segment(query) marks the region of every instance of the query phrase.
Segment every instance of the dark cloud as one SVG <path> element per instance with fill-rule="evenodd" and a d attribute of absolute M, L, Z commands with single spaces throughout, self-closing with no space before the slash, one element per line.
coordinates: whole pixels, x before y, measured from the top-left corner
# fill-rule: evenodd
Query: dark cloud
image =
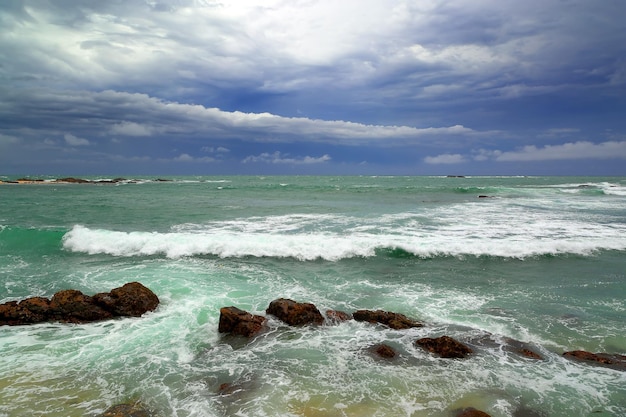
<path fill-rule="evenodd" d="M 235 172 L 246 161 L 269 165 L 318 166 L 322 172 L 345 163 L 368 162 L 353 169 L 394 169 L 401 164 L 410 173 L 443 165 L 462 164 L 469 169 L 498 171 L 507 162 L 529 163 L 552 160 L 564 165 L 587 153 L 590 159 L 618 158 L 626 129 L 626 49 L 622 2 L 614 0 L 592 3 L 582 0 L 505 3 L 497 0 L 357 1 L 242 1 L 227 3 L 207 0 L 131 1 L 10 0 L 0 5 L 3 34 L 0 38 L 0 163 L 27 166 L 44 152 L 61 161 L 91 160 L 114 169 L 124 162 L 174 169 L 177 164 L 220 164 Z M 230 153 L 208 154 L 201 149 L 230 149 Z"/>

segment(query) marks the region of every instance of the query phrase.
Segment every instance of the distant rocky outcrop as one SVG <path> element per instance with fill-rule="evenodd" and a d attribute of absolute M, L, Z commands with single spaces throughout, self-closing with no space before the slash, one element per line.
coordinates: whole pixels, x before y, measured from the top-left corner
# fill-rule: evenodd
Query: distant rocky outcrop
<path fill-rule="evenodd" d="M 12 301 L 0 305 L 0 325 L 22 325 L 46 322 L 83 323 L 99 321 L 124 316 L 138 317 L 149 311 L 155 310 L 159 303 L 158 297 L 148 288 L 137 282 L 130 282 L 107 293 L 100 293 L 93 296 L 88 296 L 77 290 L 63 290 L 55 293 L 51 299 L 40 297 L 30 297 L 19 302 Z"/>
<path fill-rule="evenodd" d="M 55 182 L 68 183 L 90 183 L 91 181 L 80 178 L 71 177 L 67 177 L 65 178 L 60 178 L 55 180 Z"/>
<path fill-rule="evenodd" d="M 383 324 L 393 329 L 405 329 L 417 327 L 423 327 L 423 324 L 398 313 L 389 312 L 381 310 L 358 310 L 353 313 L 354 320 L 359 321 L 365 321 L 371 323 L 378 323 Z"/>
<path fill-rule="evenodd" d="M 324 323 L 324 318 L 314 304 L 308 303 L 300 303 L 289 299 L 281 298 L 271 302 L 269 306 L 266 310 L 266 314 L 271 314 L 286 323 L 293 326 L 316 325 L 320 325 Z"/>
<path fill-rule="evenodd" d="M 473 352 L 471 348 L 451 337 L 447 336 L 442 336 L 438 338 L 425 338 L 419 339 L 414 343 L 420 347 L 443 358 L 464 358 Z"/>

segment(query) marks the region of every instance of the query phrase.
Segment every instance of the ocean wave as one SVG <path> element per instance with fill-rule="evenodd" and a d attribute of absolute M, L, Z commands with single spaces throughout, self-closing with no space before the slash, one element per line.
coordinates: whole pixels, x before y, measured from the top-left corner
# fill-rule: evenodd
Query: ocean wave
<path fill-rule="evenodd" d="M 294 231 L 285 226 L 284 230 L 271 232 L 259 227 L 237 230 L 232 224 L 227 227 L 203 228 L 193 231 L 151 232 L 133 231 L 129 232 L 90 228 L 76 225 L 62 237 L 64 250 L 90 254 L 105 254 L 122 257 L 139 256 L 164 256 L 170 258 L 198 256 L 215 256 L 223 258 L 256 257 L 292 258 L 304 261 L 320 259 L 334 261 L 351 258 L 381 256 L 398 258 L 415 256 L 425 258 L 445 256 L 460 257 L 472 256 L 477 257 L 485 256 L 522 259 L 530 257 L 550 255 L 575 255 L 588 256 L 600 250 L 626 250 L 626 234 L 613 230 L 613 236 L 598 230 L 593 233 L 587 232 L 587 237 L 568 235 L 561 230 L 547 233 L 528 233 L 529 229 L 521 230 L 517 233 L 495 231 L 478 234 L 470 227 L 467 231 L 453 228 L 435 228 L 420 230 L 405 230 L 402 234 L 384 230 L 379 226 L 376 230 L 356 227 L 342 232 L 330 231 Z"/>

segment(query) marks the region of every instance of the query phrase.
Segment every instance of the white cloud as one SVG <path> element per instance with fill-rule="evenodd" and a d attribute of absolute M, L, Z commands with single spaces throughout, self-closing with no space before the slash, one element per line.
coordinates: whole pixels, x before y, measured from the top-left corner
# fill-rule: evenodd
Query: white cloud
<path fill-rule="evenodd" d="M 178 156 L 172 159 L 172 161 L 176 162 L 193 163 L 208 163 L 217 161 L 213 158 L 209 157 L 202 157 L 200 158 L 194 157 L 186 153 L 183 153 Z"/>
<path fill-rule="evenodd" d="M 74 146 L 86 146 L 90 145 L 90 143 L 87 139 L 81 138 L 71 134 L 68 133 L 64 135 L 65 142 L 69 145 Z"/>
<path fill-rule="evenodd" d="M 152 129 L 145 125 L 133 122 L 123 121 L 113 125 L 110 130 L 112 134 L 118 135 L 131 136 L 150 136 L 152 133 Z"/>
<path fill-rule="evenodd" d="M 442 154 L 437 156 L 424 158 L 424 162 L 431 164 L 456 164 L 466 162 L 467 160 L 463 155 L 459 154 Z"/>
<path fill-rule="evenodd" d="M 219 153 L 217 154 L 229 153 L 230 151 L 230 149 L 223 147 L 218 147 L 216 148 L 214 147 L 205 146 L 201 148 L 202 151 L 208 153 Z"/>
<path fill-rule="evenodd" d="M 256 156 L 249 156 L 242 160 L 242 163 L 256 163 L 287 164 L 305 165 L 306 164 L 316 164 L 330 161 L 332 158 L 326 154 L 320 157 L 313 157 L 309 156 L 301 157 L 291 157 L 287 154 L 282 154 L 278 151 L 271 154 L 269 153 L 263 153 Z"/>

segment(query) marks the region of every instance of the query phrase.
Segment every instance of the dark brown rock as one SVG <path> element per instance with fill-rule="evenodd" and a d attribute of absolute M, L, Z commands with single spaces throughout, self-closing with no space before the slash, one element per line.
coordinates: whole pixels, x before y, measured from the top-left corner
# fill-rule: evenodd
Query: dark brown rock
<path fill-rule="evenodd" d="M 622 355 L 603 353 L 595 353 L 579 350 L 577 351 L 570 351 L 563 354 L 566 358 L 585 362 L 591 364 L 608 367 L 619 370 L 626 371 L 626 356 Z"/>
<path fill-rule="evenodd" d="M 18 305 L 18 301 L 11 301 L 0 305 L 0 325 L 14 325 L 27 324 L 29 321 L 23 321 L 23 317 L 22 310 Z"/>
<path fill-rule="evenodd" d="M 151 413 L 139 403 L 138 403 L 126 404 L 121 404 L 115 405 L 109 408 L 103 413 L 97 417 L 150 417 Z"/>
<path fill-rule="evenodd" d="M 388 359 L 392 359 L 396 357 L 397 353 L 395 351 L 392 347 L 388 345 L 383 343 L 384 344 L 379 344 L 375 345 L 370 348 L 371 352 L 382 358 Z"/>
<path fill-rule="evenodd" d="M 56 293 L 50 301 L 50 317 L 54 320 L 63 322 L 80 323 L 104 320 L 113 317 L 113 314 L 99 306 L 95 303 L 92 297 L 88 296 L 77 290 L 64 290 Z"/>
<path fill-rule="evenodd" d="M 254 315 L 238 308 L 232 306 L 230 307 L 224 307 L 220 309 L 220 314 L 218 330 L 221 333 L 227 333 L 249 337 L 255 336 L 265 328 L 266 322 L 266 318 L 258 315 Z"/>
<path fill-rule="evenodd" d="M 423 338 L 416 341 L 415 344 L 443 358 L 463 358 L 472 353 L 472 349 L 460 342 L 448 336 L 444 336 L 437 338 Z"/>
<path fill-rule="evenodd" d="M 36 323 L 40 322 L 45 321 L 50 314 L 50 300 L 44 297 L 32 297 L 21 301 L 19 304 L 19 308 L 23 310 L 24 318 L 27 321 L 31 323 Z"/>
<path fill-rule="evenodd" d="M 359 310 L 353 313 L 353 316 L 356 321 L 364 321 L 372 323 L 378 323 L 383 324 L 393 329 L 406 329 L 416 327 L 423 327 L 423 324 L 407 317 L 401 314 L 379 310 L 374 311 L 370 310 Z"/>
<path fill-rule="evenodd" d="M 332 324 L 336 324 L 342 322 L 348 321 L 352 319 L 352 315 L 346 312 L 334 310 L 326 310 L 326 320 Z"/>
<path fill-rule="evenodd" d="M 280 298 L 271 302 L 269 306 L 266 310 L 266 314 L 271 314 L 289 325 L 300 326 L 312 324 L 319 325 L 323 324 L 324 320 L 323 317 L 315 305 L 310 303 L 299 303 L 289 299 Z"/>
<path fill-rule="evenodd" d="M 63 290 L 56 293 L 50 300 L 42 297 L 34 297 L 25 299 L 20 302 L 12 301 L 0 305 L 0 325 L 21 325 L 55 321 L 73 323 L 83 323 L 103 320 L 119 316 L 129 316 L 138 317 L 149 311 L 153 311 L 159 304 L 158 297 L 149 289 L 137 282 L 133 282 L 112 290 L 110 293 L 100 293 L 92 297 L 88 296 L 77 290 Z"/>
<path fill-rule="evenodd" d="M 490 415 L 484 412 L 471 407 L 457 411 L 459 412 L 456 413 L 456 417 L 490 417 Z"/>
<path fill-rule="evenodd" d="M 125 284 L 121 287 L 113 289 L 110 293 L 103 293 L 97 294 L 93 297 L 96 303 L 112 313 L 114 316 L 124 316 L 139 317 L 147 312 L 155 310 L 159 303 L 158 297 L 149 289 L 138 282 L 133 282 Z"/>

